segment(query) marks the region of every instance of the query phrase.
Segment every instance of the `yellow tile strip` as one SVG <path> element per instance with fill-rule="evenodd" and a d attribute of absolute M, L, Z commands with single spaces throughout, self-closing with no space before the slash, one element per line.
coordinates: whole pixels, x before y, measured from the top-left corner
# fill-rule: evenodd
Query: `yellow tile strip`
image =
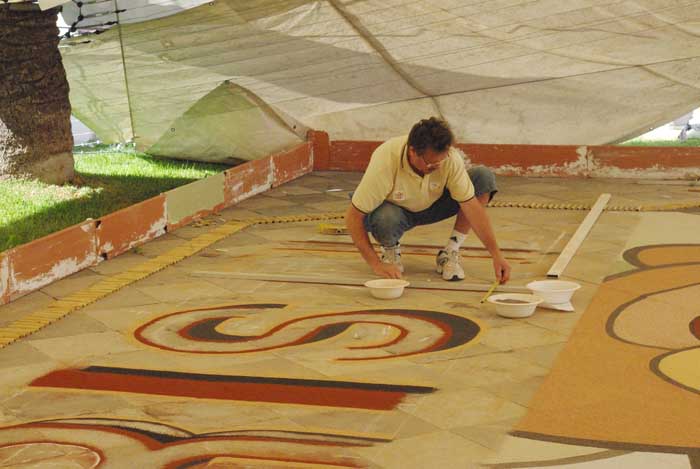
<path fill-rule="evenodd" d="M 244 220 L 233 220 L 193 239 L 155 258 L 150 259 L 135 267 L 123 272 L 105 279 L 83 290 L 71 294 L 63 298 L 54 301 L 44 308 L 29 314 L 23 318 L 12 322 L 5 326 L 0 328 L 0 349 L 16 341 L 33 333 L 73 312 L 99 300 L 131 284 L 195 254 L 205 248 L 249 226 L 260 224 L 285 223 L 339 219 L 345 216 L 339 213 L 327 213 L 314 215 L 271 217 L 266 217 Z"/>
<path fill-rule="evenodd" d="M 490 202 L 488 207 L 503 208 L 519 208 L 540 209 L 563 210 L 591 210 L 592 204 L 545 203 L 501 201 Z M 700 201 L 695 200 L 686 202 L 651 205 L 608 205 L 604 211 L 652 211 L 656 212 L 665 211 L 670 211 L 694 208 L 700 208 Z"/>

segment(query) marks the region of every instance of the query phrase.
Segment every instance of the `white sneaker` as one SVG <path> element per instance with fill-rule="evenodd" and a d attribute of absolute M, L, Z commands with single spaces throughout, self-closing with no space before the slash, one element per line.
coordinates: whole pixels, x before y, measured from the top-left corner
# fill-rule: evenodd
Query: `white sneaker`
<path fill-rule="evenodd" d="M 380 259 L 382 263 L 392 264 L 396 265 L 401 273 L 405 272 L 401 260 L 401 256 L 400 245 L 396 245 L 395 247 L 389 248 L 381 247 L 381 254 Z"/>
<path fill-rule="evenodd" d="M 460 264 L 460 256 L 458 250 L 447 251 L 443 249 L 439 251 L 437 257 L 436 256 L 437 273 L 441 274 L 444 280 L 451 281 L 463 280 L 465 277 L 464 271 Z"/>

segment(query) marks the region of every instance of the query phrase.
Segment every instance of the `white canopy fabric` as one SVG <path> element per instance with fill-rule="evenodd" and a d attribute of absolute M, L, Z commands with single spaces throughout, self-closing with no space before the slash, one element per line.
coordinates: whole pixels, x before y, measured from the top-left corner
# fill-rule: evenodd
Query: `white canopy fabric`
<path fill-rule="evenodd" d="M 460 142 L 563 144 L 600 144 L 620 141 L 647 131 L 697 107 L 700 102 L 700 52 L 693 45 L 700 31 L 700 0 L 490 0 L 329 0 L 216 0 L 190 9 L 192 2 L 168 2 L 167 16 L 151 19 L 155 2 L 118 0 L 119 26 L 102 33 L 63 40 L 61 48 L 70 83 L 74 113 L 106 142 L 133 138 L 144 151 L 155 147 L 166 156 L 184 157 L 177 147 L 186 146 L 187 157 L 209 161 L 258 158 L 264 142 L 265 151 L 286 149 L 303 139 L 306 127 L 327 130 L 332 139 L 382 139 L 407 132 L 415 121 L 434 114 L 448 119 Z M 207 111 L 225 89 L 239 98 L 219 100 L 215 111 Z"/>

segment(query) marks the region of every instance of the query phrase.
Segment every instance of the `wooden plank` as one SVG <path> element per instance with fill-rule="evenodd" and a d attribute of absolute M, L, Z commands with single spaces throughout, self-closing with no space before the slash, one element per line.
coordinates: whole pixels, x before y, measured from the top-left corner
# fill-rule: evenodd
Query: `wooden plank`
<path fill-rule="evenodd" d="M 289 275 L 258 273 L 211 271 L 195 271 L 189 275 L 196 277 L 223 278 L 231 279 L 294 283 L 305 283 L 350 286 L 363 286 L 367 279 L 363 279 L 348 277 L 316 276 Z M 486 292 L 491 288 L 492 284 L 474 284 L 462 282 L 449 282 L 436 278 L 435 282 L 430 281 L 410 280 L 410 285 L 406 288 L 418 289 L 464 291 Z M 513 286 L 501 285 L 494 291 L 512 293 L 532 293 L 523 286 Z"/>
<path fill-rule="evenodd" d="M 636 184 L 641 185 L 668 185 L 685 186 L 692 187 L 700 185 L 700 181 L 694 180 L 688 181 L 690 180 L 641 180 L 636 182 Z"/>
<path fill-rule="evenodd" d="M 551 277 L 558 278 L 563 272 L 590 231 L 612 196 L 609 194 L 601 194 L 600 196 L 588 214 L 547 273 L 547 277 Z"/>

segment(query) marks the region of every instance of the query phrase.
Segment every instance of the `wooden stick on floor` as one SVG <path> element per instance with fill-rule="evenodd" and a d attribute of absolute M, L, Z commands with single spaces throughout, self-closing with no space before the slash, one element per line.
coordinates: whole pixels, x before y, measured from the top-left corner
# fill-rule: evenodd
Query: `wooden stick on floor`
<path fill-rule="evenodd" d="M 304 283 L 351 286 L 363 286 L 367 279 L 363 279 L 348 277 L 336 277 L 332 275 L 322 276 L 295 275 L 237 272 L 214 271 L 196 271 L 189 274 L 196 277 L 225 278 L 243 280 L 251 280 L 290 283 Z M 410 285 L 406 288 L 440 290 L 467 291 L 485 292 L 490 289 L 491 284 L 477 284 L 462 282 L 447 282 L 440 278 L 435 281 L 417 280 L 410 280 Z M 499 285 L 497 290 L 501 292 L 516 293 L 529 293 L 528 289 L 522 286 Z"/>
<path fill-rule="evenodd" d="M 572 237 L 547 273 L 547 277 L 558 278 L 563 272 L 590 231 L 612 196 L 609 194 L 601 194 L 597 201 Z"/>

